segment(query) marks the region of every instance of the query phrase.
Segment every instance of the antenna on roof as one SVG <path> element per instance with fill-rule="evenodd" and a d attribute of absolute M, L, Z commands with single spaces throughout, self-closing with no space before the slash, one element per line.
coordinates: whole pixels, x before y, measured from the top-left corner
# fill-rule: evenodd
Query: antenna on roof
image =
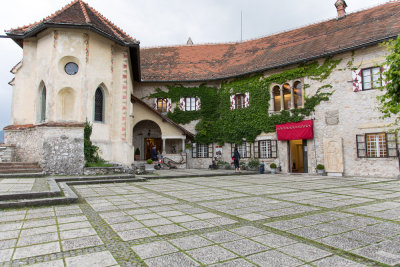
<path fill-rule="evenodd" d="M 243 29 L 242 24 L 242 9 L 241 12 L 241 43 L 243 39 L 242 38 L 242 33 Z"/>

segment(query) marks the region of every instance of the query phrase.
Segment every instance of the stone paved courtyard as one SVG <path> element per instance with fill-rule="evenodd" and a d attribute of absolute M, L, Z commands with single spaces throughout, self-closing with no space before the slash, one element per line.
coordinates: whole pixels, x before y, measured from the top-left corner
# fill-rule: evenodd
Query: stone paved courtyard
<path fill-rule="evenodd" d="M 400 265 L 400 181 L 393 179 L 352 177 L 340 178 L 300 175 L 256 175 L 163 179 L 151 180 L 140 183 L 121 183 L 78 185 L 72 187 L 80 198 L 79 203 L 66 206 L 52 206 L 36 208 L 10 209 L 0 211 L 0 266 L 30 265 L 35 266 L 344 266 L 375 266 Z M 0 192 L 9 192 L 31 191 L 35 183 L 34 179 L 9 180 L 3 179 L 0 183 Z"/>

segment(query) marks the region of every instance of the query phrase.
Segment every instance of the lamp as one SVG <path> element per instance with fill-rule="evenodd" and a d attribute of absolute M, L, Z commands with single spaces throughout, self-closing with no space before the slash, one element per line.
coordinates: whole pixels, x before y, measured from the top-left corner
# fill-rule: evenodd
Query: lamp
<path fill-rule="evenodd" d="M 150 137 L 151 133 L 151 130 L 149 128 L 147 135 L 148 133 L 148 137 Z"/>

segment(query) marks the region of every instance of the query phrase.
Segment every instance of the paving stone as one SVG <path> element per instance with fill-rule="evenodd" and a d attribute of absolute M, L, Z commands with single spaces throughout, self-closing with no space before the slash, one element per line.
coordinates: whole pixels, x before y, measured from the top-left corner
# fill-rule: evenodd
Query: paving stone
<path fill-rule="evenodd" d="M 8 240 L 0 240 L 0 250 L 9 248 L 13 248 L 15 246 L 17 239 L 10 239 Z"/>
<path fill-rule="evenodd" d="M 249 214 L 238 215 L 238 217 L 246 220 L 252 221 L 261 220 L 269 218 L 269 216 L 262 215 L 254 213 L 247 213 Z"/>
<path fill-rule="evenodd" d="M 72 257 L 68 257 L 65 259 L 66 265 L 68 267 L 83 267 L 104 266 L 112 266 L 117 265 L 117 263 L 109 251 L 104 251 L 100 252 L 89 254 Z"/>
<path fill-rule="evenodd" d="M 277 251 L 268 251 L 264 252 L 249 256 L 247 259 L 261 266 L 280 266 L 285 267 L 298 266 L 302 264 L 303 264 L 303 262 Z"/>
<path fill-rule="evenodd" d="M 176 266 L 183 266 L 187 267 L 194 266 L 200 266 L 200 264 L 194 261 L 186 255 L 181 252 L 177 253 L 162 256 L 145 260 L 145 262 L 148 266 L 155 267 Z"/>
<path fill-rule="evenodd" d="M 268 232 L 252 226 L 245 226 L 237 228 L 228 230 L 230 231 L 243 236 L 248 237 L 252 237 L 262 235 L 270 233 Z"/>
<path fill-rule="evenodd" d="M 270 248 L 266 246 L 248 239 L 241 239 L 243 240 L 239 240 L 221 244 L 223 247 L 228 249 L 241 256 L 244 256 L 268 250 Z"/>
<path fill-rule="evenodd" d="M 145 226 L 139 222 L 133 221 L 135 222 L 127 222 L 123 223 L 115 224 L 110 225 L 114 230 L 118 232 L 123 231 L 135 229 L 142 228 Z"/>
<path fill-rule="evenodd" d="M 32 220 L 28 220 L 24 222 L 23 227 L 24 229 L 29 228 L 41 227 L 46 226 L 56 225 L 56 221 L 55 218 L 50 218 L 52 219 L 48 219 Z"/>
<path fill-rule="evenodd" d="M 62 231 L 76 229 L 86 228 L 90 228 L 91 226 L 91 224 L 89 222 L 85 221 L 81 222 L 77 222 L 64 224 L 59 225 L 59 230 Z"/>
<path fill-rule="evenodd" d="M 312 227 L 306 227 L 302 228 L 299 228 L 286 231 L 295 235 L 309 239 L 315 240 L 330 235 L 329 233 L 322 231 Z"/>
<path fill-rule="evenodd" d="M 147 237 L 155 236 L 156 234 L 152 231 L 150 229 L 142 228 L 141 229 L 127 230 L 129 231 L 119 232 L 118 235 L 125 241 L 139 239 Z"/>
<path fill-rule="evenodd" d="M 154 226 L 165 225 L 172 224 L 174 223 L 169 220 L 164 218 L 156 218 L 158 219 L 143 220 L 140 222 L 146 226 Z"/>
<path fill-rule="evenodd" d="M 281 247 L 293 244 L 295 244 L 297 241 L 291 239 L 286 237 L 271 233 L 271 234 L 264 235 L 251 238 L 251 239 L 270 247 L 275 248 Z"/>
<path fill-rule="evenodd" d="M 368 233 L 355 230 L 353 231 L 347 232 L 342 234 L 343 237 L 345 237 L 362 242 L 363 243 L 377 243 L 386 239 L 383 237 L 378 236 L 374 235 Z"/>
<path fill-rule="evenodd" d="M 220 243 L 233 241 L 241 239 L 243 239 L 244 238 L 236 234 L 226 231 L 216 231 L 218 232 L 214 232 L 203 234 L 202 236 L 216 243 Z"/>
<path fill-rule="evenodd" d="M 82 237 L 74 239 L 64 240 L 61 242 L 62 246 L 62 250 L 65 251 L 83 248 L 97 246 L 103 244 L 103 243 L 99 237 L 97 236 L 90 236 L 86 237 Z"/>
<path fill-rule="evenodd" d="M 0 252 L 0 264 L 1 262 L 10 261 L 13 253 L 14 249 L 1 249 Z"/>
<path fill-rule="evenodd" d="M 152 230 L 158 233 L 159 235 L 163 235 L 175 233 L 187 231 L 186 229 L 180 226 L 173 224 L 169 224 L 171 225 L 164 225 L 160 226 L 152 227 Z"/>
<path fill-rule="evenodd" d="M 96 231 L 92 228 L 82 228 L 84 229 L 79 229 L 64 231 L 60 231 L 60 236 L 62 240 L 67 239 L 71 239 L 86 236 L 97 235 Z"/>
<path fill-rule="evenodd" d="M 19 230 L 15 230 L 13 231 L 1 232 L 0 236 L 0 240 L 6 240 L 16 238 L 18 238 L 20 232 Z"/>
<path fill-rule="evenodd" d="M 24 247 L 16 248 L 13 258 L 14 259 L 18 259 L 36 256 L 49 254 L 52 253 L 60 252 L 60 247 L 59 242 L 53 242 L 49 243 L 41 244 Z"/>
<path fill-rule="evenodd" d="M 0 232 L 7 231 L 17 230 L 21 228 L 22 228 L 22 224 L 23 224 L 22 222 L 18 222 L 16 223 L 8 223 L 0 224 Z"/>
<path fill-rule="evenodd" d="M 172 222 L 179 223 L 193 221 L 198 220 L 197 218 L 187 215 L 183 215 L 183 216 L 170 217 L 169 220 L 174 221 Z"/>
<path fill-rule="evenodd" d="M 364 243 L 348 238 L 338 235 L 336 236 L 331 236 L 317 240 L 320 242 L 327 245 L 347 251 L 362 247 L 366 245 L 366 243 Z"/>
<path fill-rule="evenodd" d="M 216 267 L 255 267 L 255 265 L 250 263 L 247 261 L 243 259 L 235 259 L 237 260 L 232 260 L 221 263 L 219 263 L 211 265 L 211 266 Z"/>
<path fill-rule="evenodd" d="M 312 262 L 312 264 L 318 267 L 330 267 L 334 266 L 347 267 L 360 267 L 367 266 L 336 255 L 333 256 L 327 257 L 323 259 L 322 259 Z"/>
<path fill-rule="evenodd" d="M 133 217 L 137 220 L 144 220 L 160 218 L 161 216 L 156 213 L 148 213 L 144 214 L 132 215 L 132 217 Z"/>
<path fill-rule="evenodd" d="M 27 229 L 25 229 L 21 231 L 20 236 L 29 236 L 43 234 L 48 233 L 57 232 L 57 227 L 54 225 L 50 226 L 42 227 Z"/>
<path fill-rule="evenodd" d="M 178 249 L 172 245 L 165 241 L 158 241 L 156 242 L 155 242 L 139 245 L 132 246 L 132 249 L 143 259 L 151 258 L 152 257 L 156 257 L 167 254 L 170 254 L 178 251 Z"/>
<path fill-rule="evenodd" d="M 197 260 L 203 264 L 210 264 L 215 263 L 229 259 L 237 258 L 237 255 L 234 254 L 226 250 L 219 246 L 215 245 L 214 246 L 210 246 L 187 251 L 187 253 Z"/>
<path fill-rule="evenodd" d="M 312 246 L 305 244 L 304 244 L 299 243 L 295 244 L 284 247 L 279 248 L 280 251 L 292 256 L 303 260 L 307 262 L 316 260 L 330 255 L 333 253 L 328 252 Z"/>
<path fill-rule="evenodd" d="M 388 252 L 382 249 L 379 245 L 380 244 L 375 244 L 369 246 L 352 251 L 354 253 L 370 259 L 390 265 L 396 265 L 400 264 L 400 253 L 396 253 Z"/>
<path fill-rule="evenodd" d="M 43 262 L 35 264 L 29 265 L 29 267 L 64 267 L 64 263 L 63 260 L 59 259 L 61 260 L 57 260 L 48 262 Z"/>
<path fill-rule="evenodd" d="M 212 244 L 211 242 L 199 236 L 195 235 L 193 236 L 189 236 L 176 239 L 168 240 L 176 246 L 183 250 L 188 250 L 201 247 L 208 246 Z"/>
<path fill-rule="evenodd" d="M 202 213 L 194 214 L 193 217 L 195 217 L 199 219 L 206 219 L 215 218 L 222 217 L 217 214 L 206 212 L 208 213 Z"/>
<path fill-rule="evenodd" d="M 210 223 L 203 221 L 194 221 L 190 222 L 186 222 L 182 223 L 179 224 L 186 228 L 190 230 L 194 230 L 207 228 L 214 227 L 214 225 Z"/>
<path fill-rule="evenodd" d="M 26 236 L 20 237 L 18 240 L 17 246 L 19 247 L 32 245 L 37 244 L 50 242 L 59 240 L 58 233 L 56 232 L 52 232 L 54 233 L 46 233 L 38 235 Z"/>

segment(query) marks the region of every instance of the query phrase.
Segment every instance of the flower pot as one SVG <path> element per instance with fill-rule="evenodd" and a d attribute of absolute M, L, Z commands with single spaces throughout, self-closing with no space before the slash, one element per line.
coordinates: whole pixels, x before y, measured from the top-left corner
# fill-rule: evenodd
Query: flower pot
<path fill-rule="evenodd" d="M 276 174 L 276 168 L 271 168 L 270 171 L 271 169 L 271 174 Z"/>
<path fill-rule="evenodd" d="M 144 164 L 145 166 L 145 171 L 151 173 L 155 171 L 154 165 L 155 166 L 154 164 Z"/>
<path fill-rule="evenodd" d="M 317 172 L 319 176 L 322 176 L 324 174 L 325 170 L 324 169 L 320 170 L 322 169 L 317 169 Z"/>

